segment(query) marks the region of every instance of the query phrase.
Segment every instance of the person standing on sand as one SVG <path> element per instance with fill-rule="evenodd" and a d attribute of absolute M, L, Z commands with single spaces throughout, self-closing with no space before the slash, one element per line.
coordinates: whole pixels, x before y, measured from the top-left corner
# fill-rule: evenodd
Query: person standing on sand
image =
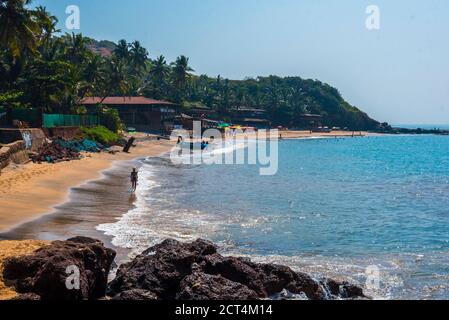
<path fill-rule="evenodd" d="M 137 187 L 138 177 L 138 173 L 136 169 L 137 168 L 133 168 L 133 171 L 131 173 L 131 177 L 130 175 L 132 186 L 132 191 L 135 192 Z"/>

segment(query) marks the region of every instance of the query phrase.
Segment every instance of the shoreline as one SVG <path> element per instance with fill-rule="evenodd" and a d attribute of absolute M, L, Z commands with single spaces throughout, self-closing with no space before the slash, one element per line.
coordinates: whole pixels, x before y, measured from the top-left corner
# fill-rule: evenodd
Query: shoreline
<path fill-rule="evenodd" d="M 159 156 L 169 151 L 176 142 L 167 140 L 140 140 L 138 135 L 137 147 L 132 148 L 130 154 L 120 153 L 113 155 L 106 153 L 88 154 L 83 159 L 53 164 L 45 163 L 40 164 L 30 163 L 18 166 L 8 167 L 2 171 L 0 178 L 0 233 L 6 233 L 26 223 L 54 213 L 57 207 L 69 202 L 71 190 L 85 184 L 102 178 L 105 171 L 112 168 L 116 163 L 133 160 L 143 157 Z M 312 138 L 338 138 L 353 137 L 353 133 L 345 131 L 335 131 L 331 133 L 311 133 L 307 131 L 279 131 L 284 140 Z M 356 132 L 354 137 L 365 137 L 378 135 L 365 132 Z"/>
<path fill-rule="evenodd" d="M 69 197 L 65 198 L 64 204 L 54 206 L 53 211 L 48 214 L 39 216 L 31 222 L 22 223 L 7 234 L 1 234 L 0 239 L 11 240 L 23 240 L 34 239 L 47 241 L 62 240 L 78 235 L 91 237 L 102 241 L 108 247 L 118 251 L 116 262 L 120 264 L 128 261 L 128 254 L 131 247 L 117 246 L 112 244 L 113 235 L 109 235 L 95 227 L 100 224 L 112 224 L 130 209 L 134 207 L 135 203 L 127 200 L 132 197 L 128 191 L 128 175 L 130 168 L 137 167 L 141 163 L 146 163 L 143 157 L 133 153 L 124 160 L 117 156 L 112 156 L 109 167 L 97 172 L 100 177 L 84 181 L 80 184 L 69 189 Z M 356 268 L 356 272 L 348 273 L 344 260 L 335 260 L 337 269 L 329 271 L 323 260 L 308 259 L 301 255 L 286 257 L 281 255 L 263 256 L 255 254 L 247 256 L 260 263 L 276 263 L 289 266 L 294 270 L 300 270 L 312 275 L 331 277 L 332 279 L 358 281 L 360 277 L 354 276 L 365 272 L 362 267 Z M 309 138 L 319 138 L 332 140 L 333 137 L 325 136 L 298 137 L 298 132 L 289 133 L 293 138 L 283 138 L 287 140 L 301 140 Z M 164 140 L 160 142 L 145 141 L 153 148 L 162 145 L 167 148 L 174 144 Z M 388 275 L 388 287 L 384 290 L 396 290 L 393 276 Z M 246 257 L 247 252 L 229 251 L 233 254 Z M 366 134 L 367 138 L 374 136 L 390 136 L 383 134 Z M 358 145 L 369 143 L 363 140 L 359 140 Z M 7 245 L 7 241 L 0 241 L 0 246 Z M 357 259 L 355 265 L 363 266 Z M 173 179 L 174 183 L 179 185 L 180 181 Z M 154 230 L 163 235 L 163 230 Z M 226 255 L 230 253 L 226 250 L 222 252 Z M 347 139 L 352 136 L 340 136 Z M 202 237 L 200 232 L 200 238 L 209 239 L 206 237 Z"/>
<path fill-rule="evenodd" d="M 174 143 L 166 140 L 146 140 L 137 142 L 137 147 L 131 149 L 131 154 L 119 153 L 114 155 L 106 153 L 88 154 L 84 159 L 54 164 L 45 163 L 41 164 L 30 163 L 5 169 L 0 177 L 0 233 L 6 233 L 26 223 L 54 213 L 57 207 L 69 201 L 71 190 L 85 184 L 103 178 L 104 172 L 112 168 L 117 163 L 136 160 L 142 157 L 158 156 L 170 150 Z"/>

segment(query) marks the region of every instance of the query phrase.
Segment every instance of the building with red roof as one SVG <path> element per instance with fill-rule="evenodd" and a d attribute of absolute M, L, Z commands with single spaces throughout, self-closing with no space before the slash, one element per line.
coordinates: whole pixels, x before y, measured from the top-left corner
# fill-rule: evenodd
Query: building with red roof
<path fill-rule="evenodd" d="M 91 111 L 100 104 L 117 110 L 122 120 L 127 127 L 132 127 L 139 131 L 165 133 L 169 132 L 173 129 L 175 117 L 179 112 L 179 106 L 173 103 L 167 101 L 157 100 L 140 96 L 136 96 L 134 97 L 109 97 L 105 98 L 95 97 L 88 97 L 83 99 L 80 104 L 87 107 Z"/>

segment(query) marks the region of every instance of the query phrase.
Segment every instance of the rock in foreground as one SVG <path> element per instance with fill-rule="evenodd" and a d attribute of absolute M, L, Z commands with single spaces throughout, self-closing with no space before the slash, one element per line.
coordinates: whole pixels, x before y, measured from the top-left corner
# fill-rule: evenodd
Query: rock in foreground
<path fill-rule="evenodd" d="M 22 294 L 18 300 L 90 300 L 102 298 L 105 294 L 109 272 L 116 254 L 113 250 L 106 248 L 100 241 L 83 237 L 78 237 L 63 241 L 55 241 L 50 245 L 36 251 L 30 255 L 5 259 L 3 266 L 3 277 L 6 284 L 14 286 L 17 292 Z M 79 271 L 79 289 L 67 289 L 68 276 L 75 274 L 74 267 Z"/>
<path fill-rule="evenodd" d="M 167 300 L 216 300 L 220 299 L 239 300 L 249 300 L 270 298 L 284 292 L 300 295 L 314 300 L 335 299 L 351 299 L 364 298 L 362 289 L 353 285 L 328 279 L 318 281 L 303 273 L 297 273 L 287 267 L 270 264 L 256 264 L 247 259 L 231 257 L 224 257 L 217 253 L 217 247 L 208 241 L 200 240 L 190 243 L 183 243 L 173 240 L 167 240 L 147 250 L 130 262 L 119 267 L 116 278 L 108 286 L 108 295 L 117 300 L 127 300 L 131 299 L 148 300 L 160 299 Z"/>

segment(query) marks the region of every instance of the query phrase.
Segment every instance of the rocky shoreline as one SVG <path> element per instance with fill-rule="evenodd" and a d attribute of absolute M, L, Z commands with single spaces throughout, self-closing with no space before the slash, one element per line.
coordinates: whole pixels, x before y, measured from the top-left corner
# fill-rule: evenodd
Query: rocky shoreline
<path fill-rule="evenodd" d="M 190 243 L 183 243 L 170 239 L 148 249 L 131 261 L 119 267 L 113 280 L 108 283 L 108 277 L 114 265 L 115 251 L 105 247 L 101 241 L 84 237 L 77 237 L 64 241 L 56 241 L 36 251 L 30 255 L 8 258 L 3 263 L 3 278 L 6 285 L 13 287 L 18 294 L 15 300 L 97 300 L 101 299 L 114 300 L 239 300 L 284 299 L 332 300 L 339 299 L 367 299 L 361 288 L 346 282 L 341 282 L 325 278 L 316 280 L 307 274 L 295 272 L 286 266 L 253 263 L 248 258 L 226 257 L 219 254 L 215 245 L 208 241 L 200 239 Z"/>

